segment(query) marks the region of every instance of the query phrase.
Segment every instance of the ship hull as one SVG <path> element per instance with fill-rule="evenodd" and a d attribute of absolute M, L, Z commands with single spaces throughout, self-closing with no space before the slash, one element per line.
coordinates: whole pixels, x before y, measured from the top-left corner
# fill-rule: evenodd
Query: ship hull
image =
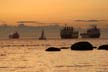
<path fill-rule="evenodd" d="M 91 35 L 85 34 L 81 34 L 81 38 L 100 38 L 100 35 L 98 34 Z"/>
<path fill-rule="evenodd" d="M 46 40 L 46 38 L 39 38 L 39 40 Z"/>
<path fill-rule="evenodd" d="M 78 34 L 74 34 L 70 35 L 61 35 L 61 39 L 77 39 L 78 38 Z"/>

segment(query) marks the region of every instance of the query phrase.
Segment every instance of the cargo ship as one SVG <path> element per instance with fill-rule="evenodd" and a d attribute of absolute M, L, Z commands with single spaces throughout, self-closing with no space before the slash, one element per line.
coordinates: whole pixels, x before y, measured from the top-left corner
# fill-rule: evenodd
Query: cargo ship
<path fill-rule="evenodd" d="M 72 39 L 76 38 L 74 39 L 78 38 L 79 34 L 79 32 L 74 30 L 74 28 L 69 26 L 66 26 L 65 24 L 65 26 L 60 32 L 61 39 Z"/>
<path fill-rule="evenodd" d="M 86 33 L 79 34 L 81 35 L 81 38 L 100 38 L 101 32 L 100 34 L 100 30 L 101 29 L 97 28 L 97 26 L 93 26 L 92 28 L 88 29 Z"/>

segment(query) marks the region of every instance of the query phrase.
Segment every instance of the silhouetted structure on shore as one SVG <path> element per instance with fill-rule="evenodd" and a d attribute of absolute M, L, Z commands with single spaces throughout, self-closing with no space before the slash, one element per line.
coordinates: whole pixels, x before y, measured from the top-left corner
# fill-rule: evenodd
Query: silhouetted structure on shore
<path fill-rule="evenodd" d="M 61 31 L 60 33 L 61 39 L 69 39 L 78 38 L 79 32 L 78 31 L 74 31 L 74 28 L 73 27 L 65 26 Z"/>
<path fill-rule="evenodd" d="M 57 51 L 61 51 L 61 49 L 60 48 L 52 47 L 48 47 L 50 48 L 46 49 L 46 51 L 52 51 L 50 52 L 54 51 L 52 52 Z"/>
<path fill-rule="evenodd" d="M 20 36 L 18 32 L 14 32 L 16 33 L 12 33 L 9 35 L 9 39 L 19 39 Z"/>
<path fill-rule="evenodd" d="M 97 28 L 97 26 L 93 26 L 93 27 L 87 30 L 87 33 L 84 33 L 80 34 L 82 38 L 99 38 L 100 36 L 100 30 L 101 29 Z"/>
<path fill-rule="evenodd" d="M 108 50 L 108 45 L 102 45 L 100 46 L 99 46 L 98 50 Z"/>
<path fill-rule="evenodd" d="M 76 43 L 71 46 L 71 50 L 92 50 L 97 47 L 93 47 L 91 43 L 87 42 L 78 42 Z"/>

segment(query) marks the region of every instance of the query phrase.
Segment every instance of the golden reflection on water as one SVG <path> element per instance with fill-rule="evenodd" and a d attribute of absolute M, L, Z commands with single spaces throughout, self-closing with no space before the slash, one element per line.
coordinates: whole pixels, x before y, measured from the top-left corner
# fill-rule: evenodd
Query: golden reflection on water
<path fill-rule="evenodd" d="M 59 52 L 45 52 L 45 49 L 48 47 L 54 46 L 59 47 L 68 46 L 72 46 L 70 45 L 76 42 L 80 41 L 82 40 L 49 40 L 45 41 L 31 40 L 1 40 L 0 43 L 0 72 L 108 72 L 108 52 L 106 51 L 101 50 L 85 51 L 71 51 L 70 49 L 66 49 Z M 108 40 L 99 40 L 95 39 L 97 40 L 89 40 L 93 45 L 98 46 L 102 44 L 108 44 Z"/>

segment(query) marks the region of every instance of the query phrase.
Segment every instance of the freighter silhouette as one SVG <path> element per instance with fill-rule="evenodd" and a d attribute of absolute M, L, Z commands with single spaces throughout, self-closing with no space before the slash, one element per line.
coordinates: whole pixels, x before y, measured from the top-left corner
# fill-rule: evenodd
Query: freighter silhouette
<path fill-rule="evenodd" d="M 99 38 L 101 34 L 100 33 L 100 29 L 96 27 L 98 26 L 93 26 L 92 28 L 88 29 L 86 33 L 84 33 L 80 34 L 82 38 Z"/>
<path fill-rule="evenodd" d="M 66 26 L 65 24 L 65 26 L 61 31 L 60 33 L 61 39 L 69 39 L 78 38 L 79 34 L 79 32 L 74 30 L 74 28 L 69 26 Z"/>

